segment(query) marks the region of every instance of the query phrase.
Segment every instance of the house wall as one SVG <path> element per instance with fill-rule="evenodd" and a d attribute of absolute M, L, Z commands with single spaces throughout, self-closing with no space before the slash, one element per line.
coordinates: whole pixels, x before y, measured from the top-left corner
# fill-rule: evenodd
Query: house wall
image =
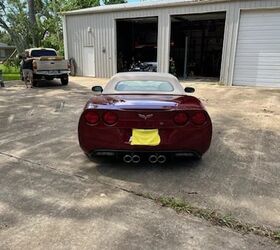
<path fill-rule="evenodd" d="M 3 60 L 7 58 L 13 53 L 15 49 L 13 48 L 0 48 L 0 60 Z"/>
<path fill-rule="evenodd" d="M 64 29 L 66 56 L 69 58 L 73 57 L 76 61 L 78 67 L 77 72 L 78 75 L 83 75 L 82 57 L 82 48 L 85 46 L 94 46 L 95 50 L 95 67 L 96 77 L 110 77 L 117 71 L 116 67 L 117 63 L 116 38 L 116 19 L 127 18 L 145 17 L 158 16 L 158 72 L 168 72 L 169 64 L 169 53 L 170 31 L 171 26 L 170 15 L 191 14 L 226 11 L 226 18 L 223 50 L 220 81 L 225 84 L 231 85 L 233 80 L 234 64 L 240 12 L 241 9 L 280 8 L 280 0 L 240 0 L 238 1 L 224 1 L 213 3 L 196 3 L 191 5 L 172 7 L 153 8 L 145 9 L 112 12 L 72 15 L 66 15 L 64 18 Z M 87 30 L 90 26 L 91 31 Z"/>

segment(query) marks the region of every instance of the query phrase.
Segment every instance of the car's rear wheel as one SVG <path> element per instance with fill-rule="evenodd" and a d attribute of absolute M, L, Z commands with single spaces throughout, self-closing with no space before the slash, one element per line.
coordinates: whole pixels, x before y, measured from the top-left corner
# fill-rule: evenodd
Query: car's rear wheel
<path fill-rule="evenodd" d="M 69 79 L 68 75 L 65 75 L 61 77 L 61 84 L 64 85 L 68 85 Z"/>

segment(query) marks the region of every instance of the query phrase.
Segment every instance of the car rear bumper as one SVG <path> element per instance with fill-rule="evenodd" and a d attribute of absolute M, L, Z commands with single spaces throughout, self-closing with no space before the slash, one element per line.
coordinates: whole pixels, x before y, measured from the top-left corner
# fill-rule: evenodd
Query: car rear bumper
<path fill-rule="evenodd" d="M 160 129 L 159 133 L 161 137 L 161 141 L 159 145 L 155 146 L 134 146 L 129 143 L 129 134 L 125 136 L 124 130 L 119 128 L 103 129 L 93 129 L 84 124 L 80 124 L 79 129 L 79 142 L 81 147 L 86 154 L 108 152 L 112 154 L 120 152 L 126 152 L 135 153 L 133 152 L 156 153 L 160 152 L 167 153 L 189 153 L 198 155 L 202 155 L 209 149 L 212 136 L 212 128 L 211 124 L 198 128 L 194 128 L 190 129 L 186 128 L 166 129 Z"/>
<path fill-rule="evenodd" d="M 96 156 L 102 156 L 106 157 L 107 156 L 118 157 L 122 157 L 127 154 L 135 154 L 147 157 L 153 154 L 158 155 L 164 155 L 168 157 L 174 157 L 172 156 L 179 157 L 193 157 L 200 158 L 201 156 L 202 155 L 198 152 L 194 151 L 172 151 L 168 150 L 164 151 L 160 151 L 154 152 L 155 151 L 135 150 L 132 151 L 130 150 L 115 150 L 101 149 L 97 149 L 99 150 L 94 150 L 88 153 L 87 154 L 87 155 L 95 157 Z"/>

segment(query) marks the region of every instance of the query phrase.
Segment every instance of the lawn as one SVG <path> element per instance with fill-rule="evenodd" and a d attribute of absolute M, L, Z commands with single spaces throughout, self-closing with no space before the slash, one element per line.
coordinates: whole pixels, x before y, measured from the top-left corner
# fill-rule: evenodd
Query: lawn
<path fill-rule="evenodd" d="M 9 66 L 2 64 L 0 64 L 0 70 L 2 70 L 2 76 L 4 81 L 17 80 L 21 79 L 20 78 L 19 69 L 19 67 Z"/>
<path fill-rule="evenodd" d="M 20 80 L 20 76 L 19 73 L 15 73 L 17 74 L 3 74 L 3 80 L 6 81 L 16 80 Z"/>

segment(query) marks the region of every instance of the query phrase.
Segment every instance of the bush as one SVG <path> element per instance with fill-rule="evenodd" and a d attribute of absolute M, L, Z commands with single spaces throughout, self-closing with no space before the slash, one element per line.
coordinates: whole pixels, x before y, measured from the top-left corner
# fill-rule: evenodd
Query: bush
<path fill-rule="evenodd" d="M 19 66 L 15 66 L 3 64 L 0 64 L 0 70 L 2 70 L 2 79 L 5 81 L 14 80 L 18 80 L 20 79 Z"/>
<path fill-rule="evenodd" d="M 0 64 L 0 70 L 2 70 L 2 73 L 5 74 L 19 74 L 20 70 L 19 71 L 19 66 L 12 65 Z"/>

